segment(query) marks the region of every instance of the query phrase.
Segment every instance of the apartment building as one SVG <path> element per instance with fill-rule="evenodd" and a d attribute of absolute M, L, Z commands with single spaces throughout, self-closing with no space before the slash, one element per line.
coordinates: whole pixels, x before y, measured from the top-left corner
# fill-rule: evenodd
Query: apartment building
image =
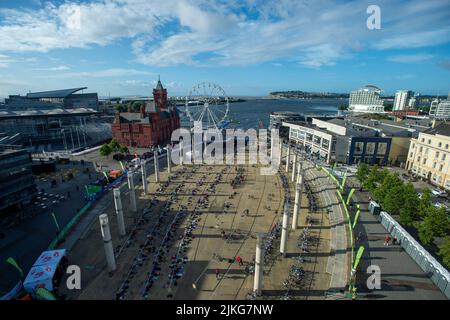
<path fill-rule="evenodd" d="M 446 123 L 442 123 L 421 133 L 420 132 L 418 137 L 411 140 L 407 162 L 407 169 L 413 173 L 427 180 L 432 184 L 450 190 L 450 124 Z"/>

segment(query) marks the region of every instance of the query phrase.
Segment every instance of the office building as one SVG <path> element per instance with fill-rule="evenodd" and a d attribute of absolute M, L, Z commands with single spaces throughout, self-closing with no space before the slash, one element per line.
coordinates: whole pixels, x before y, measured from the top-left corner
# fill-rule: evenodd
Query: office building
<path fill-rule="evenodd" d="M 65 109 L 88 108 L 96 110 L 98 109 L 98 97 L 97 93 L 76 93 L 78 92 L 87 89 L 87 87 L 76 88 L 28 93 L 24 96 L 18 95 L 9 95 L 9 97 L 5 99 L 4 107 L 6 111 L 19 111 L 30 110 L 53 109 Z"/>
<path fill-rule="evenodd" d="M 413 92 L 409 90 L 400 90 L 395 93 L 395 95 L 393 107 L 393 111 L 401 111 L 407 109 L 409 106 L 410 100 L 413 96 Z"/>
<path fill-rule="evenodd" d="M 26 150 L 7 147 L 0 147 L 0 215 L 17 212 L 26 205 L 30 203 L 37 192 L 36 185 L 32 174 L 31 167 L 32 162 L 30 154 Z"/>
<path fill-rule="evenodd" d="M 349 105 L 348 110 L 357 113 L 383 113 L 384 111 L 383 101 L 380 97 L 381 89 L 375 86 L 371 85 L 366 85 L 366 86 L 356 91 L 352 91 L 350 95 L 349 101 Z"/>
<path fill-rule="evenodd" d="M 440 101 L 439 99 L 436 99 L 431 102 L 429 114 L 430 118 L 432 118 L 441 120 L 445 120 L 450 119 L 450 99 L 448 99 Z"/>
<path fill-rule="evenodd" d="M 373 120 L 360 117 L 324 119 L 313 118 L 311 123 L 282 123 L 290 129 L 289 137 L 291 141 L 299 145 L 309 153 L 329 163 L 334 162 L 349 164 L 357 164 L 361 162 L 383 165 L 390 164 L 404 166 L 407 158 L 410 138 L 417 136 L 419 132 L 429 129 L 428 121 L 410 120 L 399 122 L 387 120 Z"/>

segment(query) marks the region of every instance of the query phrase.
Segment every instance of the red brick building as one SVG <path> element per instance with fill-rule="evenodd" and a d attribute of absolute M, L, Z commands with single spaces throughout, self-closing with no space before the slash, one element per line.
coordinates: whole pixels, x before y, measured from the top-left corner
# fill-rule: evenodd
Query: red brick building
<path fill-rule="evenodd" d="M 112 125 L 112 135 L 113 139 L 117 140 L 120 144 L 132 147 L 148 148 L 153 146 L 164 145 L 170 142 L 171 134 L 174 130 L 180 127 L 180 120 L 179 115 L 175 107 L 169 107 L 167 101 L 167 91 L 158 79 L 157 87 L 153 90 L 154 100 L 146 103 L 142 106 L 140 112 L 132 112 L 130 107 L 128 112 L 116 113 L 114 121 Z"/>

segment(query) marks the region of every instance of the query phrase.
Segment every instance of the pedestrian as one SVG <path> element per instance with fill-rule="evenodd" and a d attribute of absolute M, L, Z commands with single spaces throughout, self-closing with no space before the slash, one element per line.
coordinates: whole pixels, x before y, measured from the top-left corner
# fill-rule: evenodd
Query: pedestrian
<path fill-rule="evenodd" d="M 392 245 L 396 245 L 398 242 L 398 240 L 395 236 L 392 240 Z"/>
<path fill-rule="evenodd" d="M 388 246 L 391 239 L 392 238 L 388 235 L 386 235 L 384 243 L 385 246 Z"/>
<path fill-rule="evenodd" d="M 237 264 L 238 262 L 240 266 L 243 266 L 243 261 L 241 257 L 239 256 L 237 256 L 235 260 L 236 260 Z"/>
<path fill-rule="evenodd" d="M 216 279 L 219 280 L 220 280 L 220 271 L 217 267 L 215 270 Z"/>
<path fill-rule="evenodd" d="M 226 234 L 224 230 L 222 230 L 221 234 L 223 239 L 227 238 L 226 237 Z"/>
<path fill-rule="evenodd" d="M 245 270 L 246 275 L 249 276 L 250 274 L 250 266 L 248 265 L 246 265 Z"/>

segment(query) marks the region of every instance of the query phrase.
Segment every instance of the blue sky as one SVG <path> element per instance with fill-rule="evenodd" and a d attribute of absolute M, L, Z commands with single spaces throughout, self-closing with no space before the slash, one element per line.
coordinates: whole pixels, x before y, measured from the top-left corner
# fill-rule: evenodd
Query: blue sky
<path fill-rule="evenodd" d="M 426 94 L 447 94 L 450 88 L 450 0 L 410 0 L 360 1 L 322 0 L 309 1 L 295 0 L 118 0 L 78 1 L 1 0 L 0 5 L 0 96 L 52 89 L 85 86 L 101 95 L 149 95 L 159 74 L 170 95 L 186 95 L 197 82 L 208 81 L 221 85 L 229 95 L 266 95 L 270 91 L 289 90 L 348 92 L 369 83 L 384 88 L 386 95 L 400 89 L 409 89 Z M 366 25 L 367 6 L 377 4 L 381 10 L 381 30 L 369 30 Z"/>

